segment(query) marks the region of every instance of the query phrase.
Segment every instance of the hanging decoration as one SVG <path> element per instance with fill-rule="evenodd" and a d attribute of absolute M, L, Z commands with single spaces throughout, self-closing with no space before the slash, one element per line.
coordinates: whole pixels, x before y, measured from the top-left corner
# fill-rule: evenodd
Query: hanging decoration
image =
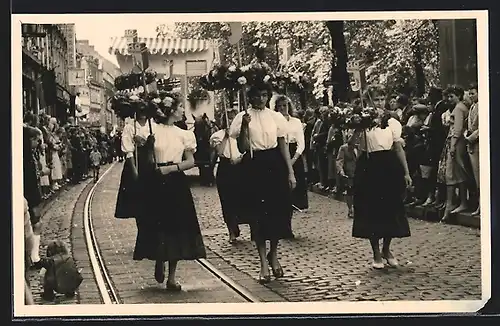
<path fill-rule="evenodd" d="M 115 86 L 118 90 L 110 100 L 111 107 L 117 116 L 123 119 L 128 118 L 134 118 L 135 114 L 139 112 L 146 115 L 149 119 L 158 115 L 158 109 L 168 107 L 169 103 L 173 102 L 169 100 L 177 91 L 180 85 L 180 80 L 168 78 L 166 79 L 161 78 L 157 79 L 157 75 L 155 71 L 149 69 L 145 71 L 143 80 L 141 74 L 129 73 L 120 76 L 115 79 Z M 146 91 L 145 87 L 149 89 L 150 87 L 155 89 L 151 91 Z M 152 87 L 153 83 L 156 87 Z"/>
<path fill-rule="evenodd" d="M 272 85 L 274 90 L 278 93 L 282 94 L 286 94 L 288 92 L 300 93 L 302 92 L 311 90 L 313 86 L 311 79 L 306 75 L 302 73 L 291 73 L 280 71 L 273 74 L 273 81 Z"/>
<path fill-rule="evenodd" d="M 235 65 L 217 65 L 207 74 L 203 76 L 198 80 L 198 84 L 207 91 L 221 90 L 223 89 L 231 91 L 236 90 L 240 90 L 250 86 L 262 84 L 271 84 L 273 76 L 271 68 L 266 62 L 256 62 L 242 67 L 238 67 Z"/>
<path fill-rule="evenodd" d="M 210 103 L 210 96 L 207 90 L 204 89 L 198 85 L 195 85 L 188 95 L 187 98 L 188 102 L 189 102 L 192 109 L 195 110 L 199 102 L 200 103 L 205 101 L 209 101 L 207 102 Z"/>

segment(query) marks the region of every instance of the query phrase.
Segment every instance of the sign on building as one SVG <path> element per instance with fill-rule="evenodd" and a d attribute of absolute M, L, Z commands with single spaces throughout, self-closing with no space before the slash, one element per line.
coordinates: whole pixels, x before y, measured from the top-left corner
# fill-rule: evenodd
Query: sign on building
<path fill-rule="evenodd" d="M 282 39 L 278 41 L 279 55 L 279 63 L 283 65 L 287 63 L 291 56 L 292 50 L 291 40 L 287 39 Z"/>
<path fill-rule="evenodd" d="M 68 73 L 68 84 L 71 86 L 85 86 L 86 82 L 85 69 L 70 69 Z"/>

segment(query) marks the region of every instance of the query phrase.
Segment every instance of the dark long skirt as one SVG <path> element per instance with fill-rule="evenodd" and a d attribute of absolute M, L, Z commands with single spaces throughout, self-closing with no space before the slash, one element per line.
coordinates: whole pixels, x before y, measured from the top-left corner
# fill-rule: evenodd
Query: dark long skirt
<path fill-rule="evenodd" d="M 115 217 L 120 219 L 133 218 L 137 215 L 138 211 L 138 194 L 137 190 L 138 186 L 138 181 L 133 179 L 132 172 L 132 167 L 130 164 L 129 160 L 126 160 L 123 166 L 121 177 L 120 184 L 117 196 L 115 212 Z"/>
<path fill-rule="evenodd" d="M 288 183 L 288 170 L 284 159 L 278 147 L 277 148 L 266 150 L 253 152 L 253 158 L 247 153 L 243 159 L 242 163 L 242 169 L 243 181 L 241 187 L 243 194 L 242 209 L 241 213 L 243 220 L 248 221 L 251 229 L 251 240 L 258 242 L 268 240 L 290 239 L 294 237 L 290 226 L 292 211 L 291 192 Z"/>
<path fill-rule="evenodd" d="M 221 157 L 219 163 L 216 176 L 216 183 L 221 205 L 224 221 L 229 230 L 236 235 L 240 233 L 238 225 L 240 220 L 239 216 L 240 214 L 240 202 L 243 198 L 240 192 L 242 186 L 241 179 L 241 164 L 231 164 L 229 159 Z"/>
<path fill-rule="evenodd" d="M 405 213 L 405 208 L 403 202 L 403 198 L 405 190 L 404 177 L 404 170 L 394 151 L 378 151 L 367 154 L 363 152 L 356 165 L 354 180 L 354 191 L 353 195 L 354 217 L 352 236 L 358 238 L 382 238 L 384 237 L 395 238 L 410 237 L 410 232 L 409 225 Z"/>
<path fill-rule="evenodd" d="M 136 217 L 138 221 L 138 232 L 133 259 L 138 260 L 144 259 L 166 261 L 193 260 L 207 257 L 188 180 L 184 172 L 174 172 L 167 175 L 161 175 L 157 173 L 151 173 L 148 177 L 147 187 L 142 192 L 141 198 L 143 202 L 140 213 Z"/>
<path fill-rule="evenodd" d="M 301 155 L 294 164 L 293 168 L 296 181 L 296 186 L 291 195 L 292 197 L 292 204 L 298 208 L 302 210 L 308 208 L 308 193 L 304 163 Z M 290 155 L 292 158 L 295 154 L 297 147 L 296 143 L 289 144 L 290 151 Z"/>
<path fill-rule="evenodd" d="M 135 218 L 140 211 L 140 205 L 142 201 L 140 196 L 143 190 L 147 185 L 147 174 L 151 172 L 152 167 L 148 157 L 149 155 L 147 147 L 142 146 L 137 149 L 137 154 L 138 158 L 137 163 L 137 167 L 139 178 L 135 181 L 132 175 L 132 168 L 130 160 L 125 161 L 122 171 L 115 211 L 115 217 L 123 219 L 130 218 Z M 135 162 L 135 158 L 131 159 Z"/>

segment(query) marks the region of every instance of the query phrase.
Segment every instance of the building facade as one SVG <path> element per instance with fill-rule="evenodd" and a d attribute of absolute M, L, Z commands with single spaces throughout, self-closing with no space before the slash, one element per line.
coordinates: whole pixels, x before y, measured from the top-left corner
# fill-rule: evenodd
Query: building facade
<path fill-rule="evenodd" d="M 66 121 L 68 114 L 70 95 L 68 88 L 68 48 L 66 38 L 62 30 L 61 25 L 41 24 L 22 24 L 22 47 L 23 99 L 23 110 L 37 113 L 44 112 L 57 118 L 62 124 Z"/>
<path fill-rule="evenodd" d="M 214 119 L 215 107 L 215 101 L 213 92 L 210 92 L 210 100 L 198 104 L 196 108 L 192 108 L 187 100 L 187 96 L 198 78 L 210 70 L 216 58 L 216 46 L 211 40 L 190 39 L 146 38 L 142 37 L 138 37 L 136 42 L 145 43 L 149 51 L 148 59 L 150 68 L 158 73 L 158 77 L 163 78 L 172 77 L 181 80 L 181 91 L 188 125 L 193 123 L 193 116 L 202 116 L 205 112 L 210 119 Z M 130 72 L 134 68 L 135 60 L 133 54 L 129 53 L 128 48 L 128 44 L 132 43 L 133 39 L 130 35 L 136 35 L 136 31 L 128 29 L 122 37 L 113 37 L 110 44 L 109 53 L 116 56 L 120 69 L 125 72 Z"/>
<path fill-rule="evenodd" d="M 88 109 L 89 113 L 87 117 L 89 125 L 100 128 L 103 132 L 109 132 L 117 128 L 118 122 L 114 112 L 111 110 L 110 101 L 115 92 L 114 83 L 114 79 L 122 73 L 118 67 L 98 53 L 88 40 L 77 40 L 76 45 L 76 61 L 75 68 L 85 70 L 86 85 L 77 87 L 80 96 L 81 104 L 84 109 Z"/>

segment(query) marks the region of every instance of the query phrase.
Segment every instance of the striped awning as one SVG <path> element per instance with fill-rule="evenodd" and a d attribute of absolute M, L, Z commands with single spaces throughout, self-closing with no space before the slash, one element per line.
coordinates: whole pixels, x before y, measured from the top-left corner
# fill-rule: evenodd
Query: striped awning
<path fill-rule="evenodd" d="M 212 47 L 210 40 L 190 39 L 179 39 L 157 38 L 138 38 L 138 43 L 145 43 L 151 54 L 161 54 L 159 55 L 168 54 L 174 54 L 205 51 Z M 113 55 L 129 55 L 128 50 L 128 42 L 126 37 L 111 37 L 111 45 L 108 52 Z"/>

